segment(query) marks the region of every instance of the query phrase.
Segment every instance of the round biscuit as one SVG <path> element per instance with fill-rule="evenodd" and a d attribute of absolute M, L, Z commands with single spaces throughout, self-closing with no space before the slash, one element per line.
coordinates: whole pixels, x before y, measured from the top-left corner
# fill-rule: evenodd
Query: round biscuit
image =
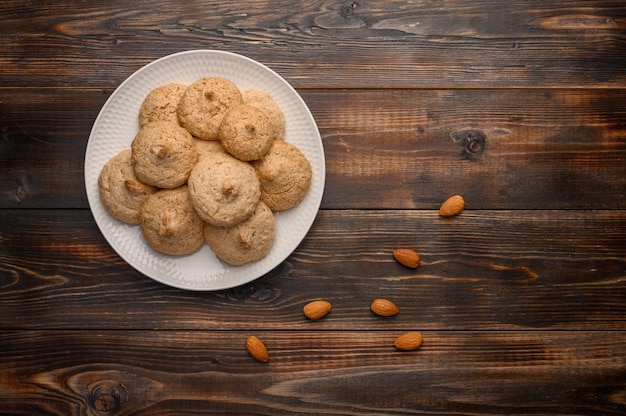
<path fill-rule="evenodd" d="M 142 103 L 139 113 L 139 123 L 141 127 L 151 122 L 158 121 L 170 121 L 179 124 L 177 113 L 177 106 L 187 86 L 182 84 L 170 83 L 155 88 L 149 92 Z"/>
<path fill-rule="evenodd" d="M 278 104 L 268 92 L 255 89 L 245 89 L 241 91 L 244 104 L 252 105 L 264 111 L 275 126 L 277 131 L 277 139 L 283 139 L 284 135 L 286 122 L 284 113 Z"/>
<path fill-rule="evenodd" d="M 203 140 L 194 138 L 194 143 L 196 146 L 199 161 L 203 159 L 205 156 L 209 156 L 216 153 L 227 153 L 223 146 L 219 140 L 211 141 Z"/>
<path fill-rule="evenodd" d="M 276 128 L 265 112 L 254 106 L 244 104 L 232 108 L 225 115 L 220 126 L 219 133 L 219 138 L 222 144 L 227 151 L 238 159 L 245 161 L 258 160 L 268 151 L 272 143 L 277 137 L 277 133 Z"/>
<path fill-rule="evenodd" d="M 256 169 L 261 185 L 261 200 L 273 211 L 281 211 L 289 209 L 299 204 L 305 196 L 309 189 L 312 177 L 312 168 L 306 157 L 294 144 L 280 140 L 273 142 L 270 149 L 262 159 L 249 163 Z"/>
<path fill-rule="evenodd" d="M 254 169 L 249 163 L 239 160 L 227 153 L 216 153 L 205 157 L 195 166 L 190 175 L 188 181 L 189 190 L 192 203 L 201 218 L 208 223 L 219 226 L 232 226 L 248 218 L 254 211 L 260 199 L 261 192 L 258 178 Z"/>
<path fill-rule="evenodd" d="M 198 215 L 191 204 L 187 186 L 182 186 L 174 189 L 163 189 L 147 197 L 140 209 L 140 225 L 142 233 L 147 242 L 156 250 L 164 254 L 173 255 L 188 255 L 197 251 L 204 245 L 204 223 Z"/>
<path fill-rule="evenodd" d="M 208 245 L 218 258 L 232 266 L 239 266 L 260 260 L 268 254 L 274 242 L 276 234 L 276 225 L 273 213 L 264 203 L 259 202 L 254 212 L 248 219 L 232 227 L 217 227 L 206 223 L 204 229 L 204 235 Z"/>
<path fill-rule="evenodd" d="M 219 127 L 224 116 L 229 109 L 243 103 L 240 91 L 234 83 L 224 78 L 214 77 L 206 77 L 198 80 L 188 86 L 180 100 L 177 109 L 177 113 L 180 124 L 188 130 L 193 136 L 203 140 L 218 140 Z"/>
<path fill-rule="evenodd" d="M 198 159 L 197 150 L 190 133 L 182 127 L 172 122 L 164 121 L 156 121 L 143 126 L 135 137 L 131 145 L 132 161 L 135 175 L 144 183 L 162 188 L 171 189 L 178 187 L 184 184 Z"/>
<path fill-rule="evenodd" d="M 125 149 L 109 160 L 103 167 L 98 177 L 98 187 L 100 199 L 106 210 L 117 219 L 125 223 L 134 225 L 139 223 L 139 208 L 148 195 L 155 193 L 159 188 L 145 184 L 137 179 L 134 173 L 131 161 L 131 149 Z"/>

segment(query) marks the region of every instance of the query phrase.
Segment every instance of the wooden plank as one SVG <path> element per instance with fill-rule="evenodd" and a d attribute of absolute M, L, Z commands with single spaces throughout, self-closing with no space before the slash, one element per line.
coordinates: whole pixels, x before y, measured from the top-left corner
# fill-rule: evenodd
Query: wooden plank
<path fill-rule="evenodd" d="M 322 206 L 327 209 L 348 208 L 394 209 L 399 208 L 434 209 L 451 194 L 463 193 L 472 209 L 619 209 L 626 206 L 626 125 L 626 89 L 608 90 L 396 90 L 300 90 L 315 117 L 323 139 L 326 157 L 326 186 Z M 111 90 L 89 89 L 28 89 L 2 88 L 0 128 L 5 138 L 0 144 L 0 208 L 87 208 L 83 178 L 83 163 L 86 144 L 93 122 Z"/>
<path fill-rule="evenodd" d="M 626 163 L 626 131 L 624 123 L 626 99 L 622 92 L 566 90 L 553 91 L 487 90 L 372 90 L 335 92 L 331 101 L 320 91 L 307 91 L 303 94 L 318 121 L 327 157 L 327 176 L 330 183 L 324 196 L 324 208 L 435 208 L 450 195 L 463 194 L 473 209 L 563 209 L 624 207 L 626 203 Z M 358 200 L 346 201 L 345 195 L 356 194 Z"/>
<path fill-rule="evenodd" d="M 101 236 L 88 210 L 3 210 L 0 225 L 0 279 L 0 328 L 9 329 L 117 329 L 239 329 L 252 327 L 265 330 L 315 329 L 332 330 L 409 330 L 415 327 L 432 330 L 509 330 L 513 329 L 626 330 L 626 256 L 626 213 L 622 210 L 592 211 L 465 211 L 457 218 L 441 219 L 435 211 L 350 211 L 321 211 L 308 236 L 286 261 L 262 278 L 235 289 L 207 293 L 184 291 L 163 286 L 138 273 L 116 255 Z M 302 308 L 310 300 L 323 298 L 333 303 L 332 313 L 314 326 L 303 317 Z M 369 310 L 370 301 L 379 296 L 393 300 L 402 312 L 390 320 L 377 319 Z M 407 269 L 394 261 L 391 252 L 398 247 L 414 248 L 423 258 L 418 270 Z"/>
<path fill-rule="evenodd" d="M 304 414 L 398 415 L 429 414 L 579 414 L 592 415 L 623 414 L 626 410 L 626 336 L 625 332 L 580 331 L 483 332 L 425 331 L 422 349 L 411 352 L 399 352 L 391 345 L 397 331 L 248 331 L 42 331 L 0 332 L 0 381 L 0 403 L 7 414 L 94 415 L 104 412 L 118 414 L 236 414 L 281 415 Z M 270 352 L 270 361 L 266 365 L 253 361 L 243 347 L 245 339 L 251 333 L 264 340 Z"/>
<path fill-rule="evenodd" d="M 626 231 L 626 3 L 616 0 L 512 1 L 330 1 L 176 2 L 169 0 L 35 1 L 5 0 L 0 7 L 0 387 L 0 413 L 8 415 L 199 414 L 315 415 L 515 414 L 626 415 Z M 309 234 L 286 261 L 263 277 L 241 287 L 209 293 L 185 291 L 164 286 L 133 270 L 107 245 L 88 209 L 83 180 L 83 157 L 92 123 L 111 91 L 136 69 L 165 54 L 196 48 L 212 48 L 242 53 L 270 66 L 299 90 L 318 122 L 326 152 L 327 180 L 322 208 Z M 469 203 L 461 216 L 443 220 L 435 211 L 443 199 L 457 192 Z M 409 329 L 423 332 L 425 345 L 417 351 L 402 353 L 392 346 L 393 339 Z M 319 322 L 307 321 L 301 311 L 305 303 L 321 297 L 333 303 L 332 312 Z M 243 347 L 249 334 L 263 338 L 271 353 L 268 365 L 254 362 Z M 398 247 L 414 248 L 423 258 L 417 271 L 400 266 L 390 255 Z M 373 315 L 368 305 L 377 296 L 394 300 L 401 312 L 389 319 Z"/>
<path fill-rule="evenodd" d="M 491 0 L 469 3 L 459 0 L 444 2 L 400 0 L 384 2 L 363 1 L 339 3 L 326 0 L 303 2 L 292 0 L 248 2 L 244 10 L 237 2 L 210 1 L 184 4 L 167 0 L 139 0 L 131 3 L 111 0 L 88 4 L 66 0 L 38 5 L 20 0 L 6 0 L 0 10 L 0 86 L 116 86 L 140 67 L 161 56 L 185 50 L 202 48 L 225 50 L 243 54 L 270 66 L 297 87 L 486 87 L 622 87 L 626 86 L 623 52 L 626 29 L 626 6 L 620 1 L 558 1 L 537 3 L 529 0 L 510 2 Z"/>

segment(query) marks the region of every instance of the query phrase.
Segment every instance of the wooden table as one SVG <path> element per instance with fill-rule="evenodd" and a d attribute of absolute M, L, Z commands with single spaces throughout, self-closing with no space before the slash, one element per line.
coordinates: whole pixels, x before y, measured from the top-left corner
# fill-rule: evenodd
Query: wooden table
<path fill-rule="evenodd" d="M 165 0 L 39 1 L 5 0 L 0 7 L 0 409 L 2 415 L 260 415 L 557 414 L 626 415 L 626 7 L 622 1 L 326 1 L 173 1 Z M 326 185 L 320 211 L 309 234 L 291 256 L 272 272 L 242 287 L 214 292 L 183 291 L 156 282 L 134 270 L 113 251 L 99 231 L 87 203 L 83 173 L 85 149 L 96 115 L 116 87 L 137 69 L 162 56 L 194 48 L 224 50 L 248 56 L 272 68 L 296 88 L 317 120 L 326 154 Z M 468 206 L 460 216 L 444 219 L 437 214 L 441 202 L 453 194 L 463 194 Z M 414 330 L 422 332 L 424 344 L 418 351 L 400 352 L 392 344 L 397 335 Z M 333 304 L 331 313 L 318 322 L 305 320 L 302 305 L 323 298 Z M 269 349 L 270 363 L 255 362 L 243 346 L 250 334 L 261 338 Z M 395 301 L 401 312 L 393 318 L 380 318 L 369 312 L 370 301 L 380 297 Z M 417 271 L 394 262 L 392 250 L 411 247 L 423 256 Z"/>

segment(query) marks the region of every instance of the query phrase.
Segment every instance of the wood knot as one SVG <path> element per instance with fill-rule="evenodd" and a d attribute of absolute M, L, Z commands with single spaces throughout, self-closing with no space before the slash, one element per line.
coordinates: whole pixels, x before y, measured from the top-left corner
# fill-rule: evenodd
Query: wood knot
<path fill-rule="evenodd" d="M 485 150 L 486 146 L 486 136 L 482 131 L 473 129 L 468 129 L 464 130 L 458 131 L 450 133 L 453 141 L 461 146 L 461 157 L 464 159 L 475 160 L 480 158 Z"/>
<path fill-rule="evenodd" d="M 19 185 L 15 193 L 15 199 L 19 205 L 20 204 L 27 198 L 28 193 L 25 187 L 21 185 Z"/>
<path fill-rule="evenodd" d="M 127 402 L 127 392 L 125 387 L 121 383 L 110 380 L 102 380 L 90 385 L 89 398 L 89 403 L 92 408 L 98 412 L 105 413 L 111 413 L 120 409 L 123 403 Z"/>
<path fill-rule="evenodd" d="M 351 3 L 342 7 L 340 12 L 342 17 L 347 18 L 351 17 L 354 13 L 355 9 L 358 7 L 358 3 L 354 2 L 351 2 Z"/>

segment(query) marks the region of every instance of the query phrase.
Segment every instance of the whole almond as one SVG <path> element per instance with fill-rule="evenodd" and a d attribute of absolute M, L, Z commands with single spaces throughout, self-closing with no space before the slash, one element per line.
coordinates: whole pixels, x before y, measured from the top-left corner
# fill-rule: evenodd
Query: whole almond
<path fill-rule="evenodd" d="M 462 196 L 458 195 L 454 195 L 446 200 L 441 206 L 439 211 L 439 215 L 445 217 L 450 217 L 458 215 L 463 211 L 465 206 L 465 202 Z"/>
<path fill-rule="evenodd" d="M 420 257 L 418 253 L 410 249 L 401 248 L 394 250 L 393 255 L 396 260 L 401 264 L 407 267 L 416 269 L 419 265 L 420 261 Z"/>
<path fill-rule="evenodd" d="M 307 304 L 303 308 L 303 312 L 306 317 L 311 320 L 317 320 L 322 318 L 328 314 L 333 306 L 329 302 L 321 300 L 316 300 L 318 301 L 313 301 Z"/>
<path fill-rule="evenodd" d="M 268 351 L 266 347 L 262 341 L 258 338 L 254 336 L 249 336 L 246 340 L 245 345 L 247 350 L 252 357 L 258 361 L 263 362 L 269 362 L 269 356 Z"/>
<path fill-rule="evenodd" d="M 371 308 L 372 312 L 380 316 L 387 317 L 393 316 L 399 313 L 398 307 L 392 302 L 386 299 L 379 298 L 374 300 L 371 304 Z"/>
<path fill-rule="evenodd" d="M 423 338 L 421 333 L 416 331 L 410 331 L 412 332 L 407 332 L 397 337 L 394 342 L 394 346 L 399 349 L 405 351 L 409 351 L 418 349 L 423 344 Z"/>

